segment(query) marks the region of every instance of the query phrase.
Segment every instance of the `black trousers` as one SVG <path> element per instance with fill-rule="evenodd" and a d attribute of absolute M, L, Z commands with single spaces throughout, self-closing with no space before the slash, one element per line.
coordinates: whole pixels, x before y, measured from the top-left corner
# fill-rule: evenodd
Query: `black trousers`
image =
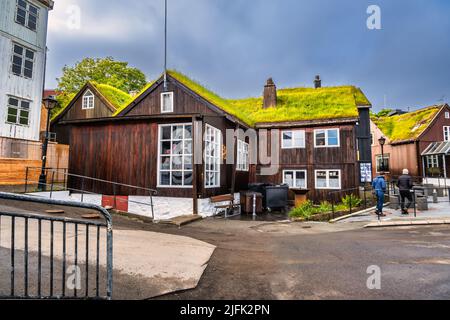
<path fill-rule="evenodd" d="M 404 210 L 405 208 L 405 204 L 407 198 L 408 200 L 408 204 L 406 205 L 406 209 L 409 209 L 413 201 L 412 193 L 408 190 L 402 190 L 400 191 L 401 205 L 401 209 Z"/>

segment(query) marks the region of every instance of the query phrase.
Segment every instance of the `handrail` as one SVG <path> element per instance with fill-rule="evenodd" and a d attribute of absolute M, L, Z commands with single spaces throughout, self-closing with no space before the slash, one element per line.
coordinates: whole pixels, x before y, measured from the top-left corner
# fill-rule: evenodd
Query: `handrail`
<path fill-rule="evenodd" d="M 36 181 L 32 181 L 28 178 L 30 170 L 41 170 L 41 168 L 35 167 L 26 167 L 25 188 L 25 193 L 27 193 L 28 185 L 31 182 L 42 184 L 51 187 L 50 195 L 50 199 L 53 193 L 54 181 L 54 175 L 62 172 L 62 174 L 64 177 L 64 190 L 77 192 L 81 192 L 81 202 L 83 202 L 83 194 L 90 194 L 94 195 L 98 193 L 96 193 L 83 190 L 84 188 L 84 180 L 96 181 L 112 185 L 115 191 L 115 187 L 117 186 L 140 190 L 145 191 L 149 193 L 150 200 L 150 204 L 142 202 L 131 200 L 126 200 L 130 203 L 134 203 L 142 205 L 150 206 L 151 210 L 152 219 L 154 219 L 154 211 L 153 196 L 157 195 L 157 191 L 153 189 L 129 185 L 105 180 L 91 177 L 68 173 L 67 169 L 63 169 L 45 168 L 46 172 L 52 172 L 52 180 L 51 184 Z M 69 177 L 82 178 L 82 185 L 81 189 L 69 188 L 67 187 L 66 182 Z M 114 191 L 114 203 L 116 203 L 124 200 L 118 198 Z"/>
<path fill-rule="evenodd" d="M 81 175 L 73 174 L 64 171 L 68 169 L 61 169 L 45 168 L 45 170 L 50 171 L 59 172 L 63 171 L 63 174 L 63 175 L 68 176 L 86 179 L 88 180 L 107 183 L 120 186 L 136 189 L 148 191 L 152 192 L 154 196 L 155 195 L 157 194 L 157 190 L 153 189 L 142 187 L 135 186 L 121 183 L 105 180 L 91 177 Z M 32 170 L 36 169 L 41 170 L 41 168 L 35 167 L 27 167 L 27 168 Z"/>

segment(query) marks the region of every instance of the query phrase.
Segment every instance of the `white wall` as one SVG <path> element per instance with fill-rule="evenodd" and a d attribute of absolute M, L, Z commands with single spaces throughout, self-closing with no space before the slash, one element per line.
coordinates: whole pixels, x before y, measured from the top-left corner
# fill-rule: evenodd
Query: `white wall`
<path fill-rule="evenodd" d="M 35 32 L 15 22 L 16 0 L 1 0 L 0 3 L 0 136 L 29 140 L 39 140 L 40 120 L 44 73 L 46 40 L 47 36 L 48 9 L 39 2 L 35 1 L 30 1 L 35 5 L 39 7 L 39 17 L 37 31 Z M 12 49 L 13 41 L 35 51 L 35 58 L 32 79 L 23 78 L 12 74 L 11 69 Z M 7 103 L 8 95 L 11 95 L 32 101 L 30 108 L 30 120 L 28 126 L 11 125 L 6 123 L 7 111 Z"/>

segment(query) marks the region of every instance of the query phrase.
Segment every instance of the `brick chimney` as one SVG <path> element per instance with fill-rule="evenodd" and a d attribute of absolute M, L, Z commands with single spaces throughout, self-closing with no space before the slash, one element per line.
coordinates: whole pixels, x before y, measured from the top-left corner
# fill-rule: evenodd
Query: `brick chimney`
<path fill-rule="evenodd" d="M 265 109 L 271 107 L 276 107 L 277 103 L 277 91 L 276 86 L 272 78 L 269 78 L 264 88 L 263 99 L 263 108 Z"/>
<path fill-rule="evenodd" d="M 317 75 L 315 78 L 314 83 L 314 87 L 317 89 L 322 87 L 322 82 L 320 76 L 321 75 Z"/>

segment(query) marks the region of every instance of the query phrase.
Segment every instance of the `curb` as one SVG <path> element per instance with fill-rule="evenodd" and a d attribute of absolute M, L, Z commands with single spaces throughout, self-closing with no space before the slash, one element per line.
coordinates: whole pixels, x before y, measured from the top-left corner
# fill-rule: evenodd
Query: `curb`
<path fill-rule="evenodd" d="M 390 221 L 371 223 L 364 226 L 364 228 L 375 228 L 394 227 L 415 226 L 419 226 L 440 225 L 450 225 L 450 220 L 420 220 L 416 221 Z"/>
<path fill-rule="evenodd" d="M 333 223 L 350 218 L 356 216 L 371 212 L 375 210 L 376 210 L 376 206 L 366 209 L 347 215 L 336 218 L 329 221 L 331 223 Z M 387 203 L 383 206 L 386 207 L 390 205 L 390 203 Z"/>

